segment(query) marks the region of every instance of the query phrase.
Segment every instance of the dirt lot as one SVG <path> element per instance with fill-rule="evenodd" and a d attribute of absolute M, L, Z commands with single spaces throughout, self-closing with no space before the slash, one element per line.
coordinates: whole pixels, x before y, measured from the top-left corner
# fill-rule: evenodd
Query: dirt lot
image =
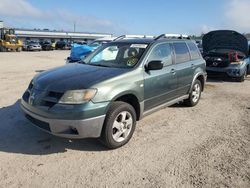
<path fill-rule="evenodd" d="M 64 64 L 64 60 L 70 51 L 56 51 L 52 52 L 40 52 L 0 53 L 0 160 L 0 187 L 138 187 L 250 187 L 250 77 L 243 83 L 217 81 L 209 81 L 203 94 L 200 103 L 195 108 L 187 108 L 180 105 L 176 105 L 157 112 L 147 117 L 138 123 L 134 136 L 126 146 L 116 150 L 107 150 L 94 139 L 77 140 L 73 141 L 54 137 L 35 128 L 24 118 L 20 111 L 19 104 L 20 98 L 34 75 L 44 70 Z"/>

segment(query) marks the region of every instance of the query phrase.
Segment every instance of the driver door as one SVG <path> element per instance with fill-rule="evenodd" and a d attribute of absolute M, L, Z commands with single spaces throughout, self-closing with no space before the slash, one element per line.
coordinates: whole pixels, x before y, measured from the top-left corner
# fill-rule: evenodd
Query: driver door
<path fill-rule="evenodd" d="M 162 61 L 163 63 L 163 68 L 160 70 L 155 70 L 145 71 L 144 74 L 144 110 L 146 111 L 151 109 L 152 108 L 167 102 L 175 98 L 176 96 L 177 83 L 177 79 L 175 69 L 172 58 L 173 54 L 172 53 L 172 49 L 171 44 L 167 43 L 161 43 L 154 46 L 149 53 L 148 60 L 147 58 L 147 63 L 151 61 Z"/>

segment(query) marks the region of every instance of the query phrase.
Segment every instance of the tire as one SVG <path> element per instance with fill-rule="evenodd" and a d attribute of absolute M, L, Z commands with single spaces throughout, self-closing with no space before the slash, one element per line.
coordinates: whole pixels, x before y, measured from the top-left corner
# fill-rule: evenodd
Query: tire
<path fill-rule="evenodd" d="M 16 51 L 19 52 L 23 51 L 22 50 L 22 47 L 18 47 Z"/>
<path fill-rule="evenodd" d="M 105 119 L 101 137 L 101 142 L 107 147 L 111 149 L 115 149 L 120 147 L 128 143 L 132 136 L 134 132 L 136 125 L 136 114 L 135 110 L 130 104 L 123 102 L 118 101 L 113 103 L 112 103 L 106 115 L 106 119 Z"/>
<path fill-rule="evenodd" d="M 7 52 L 7 48 L 6 48 L 3 46 L 1 46 L 1 50 L 0 51 L 3 52 Z"/>
<path fill-rule="evenodd" d="M 246 68 L 243 75 L 240 77 L 236 78 L 236 81 L 239 82 L 244 82 L 247 76 L 247 68 Z"/>
<path fill-rule="evenodd" d="M 190 107 L 192 107 L 198 104 L 199 101 L 201 96 L 202 86 L 200 81 L 199 80 L 195 80 L 194 84 L 193 85 L 188 99 L 184 100 L 184 104 Z"/>

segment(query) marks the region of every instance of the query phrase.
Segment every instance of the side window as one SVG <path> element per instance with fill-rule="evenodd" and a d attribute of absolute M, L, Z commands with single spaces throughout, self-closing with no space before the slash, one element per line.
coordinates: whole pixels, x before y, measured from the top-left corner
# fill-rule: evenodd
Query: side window
<path fill-rule="evenodd" d="M 185 62 L 190 61 L 190 56 L 188 48 L 186 44 L 187 43 L 181 42 L 176 43 L 178 42 L 174 43 L 173 42 L 174 51 L 175 49 L 176 59 L 176 63 L 181 63 Z"/>
<path fill-rule="evenodd" d="M 196 45 L 192 42 L 188 42 L 187 44 L 190 50 L 190 52 L 192 60 L 199 59 L 200 58 L 200 54 L 199 50 Z"/>
<path fill-rule="evenodd" d="M 164 66 L 171 65 L 172 63 L 171 48 L 169 44 L 167 43 L 164 43 L 160 44 L 154 47 L 149 56 L 148 61 L 162 61 Z"/>

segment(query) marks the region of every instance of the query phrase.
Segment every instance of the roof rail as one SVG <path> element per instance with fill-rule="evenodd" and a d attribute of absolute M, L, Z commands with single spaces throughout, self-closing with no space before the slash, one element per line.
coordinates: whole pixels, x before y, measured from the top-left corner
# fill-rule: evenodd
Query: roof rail
<path fill-rule="evenodd" d="M 127 38 L 133 39 L 136 38 L 154 38 L 154 36 L 146 35 L 122 35 L 120 36 L 115 39 L 114 40 L 114 41 L 121 40 Z"/>
<path fill-rule="evenodd" d="M 153 40 L 158 40 L 161 38 L 178 39 L 190 39 L 190 37 L 189 36 L 184 34 L 185 35 L 181 34 L 162 34 L 158 36 Z"/>

